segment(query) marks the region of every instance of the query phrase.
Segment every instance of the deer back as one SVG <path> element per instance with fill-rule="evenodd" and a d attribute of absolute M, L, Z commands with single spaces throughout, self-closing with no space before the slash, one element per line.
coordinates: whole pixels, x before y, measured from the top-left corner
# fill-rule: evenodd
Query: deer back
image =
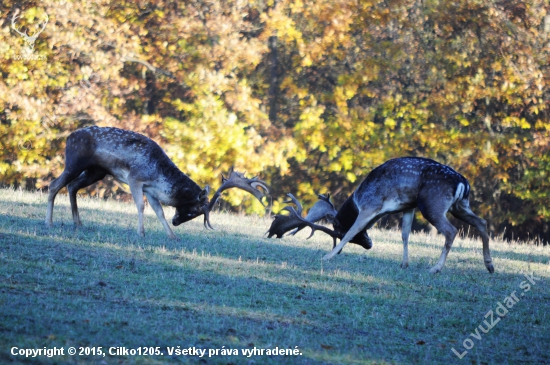
<path fill-rule="evenodd" d="M 384 213 L 389 214 L 411 209 L 417 207 L 418 196 L 421 189 L 429 187 L 431 191 L 439 196 L 447 195 L 461 193 L 455 198 L 467 198 L 470 188 L 467 179 L 450 167 L 430 159 L 418 157 L 403 157 L 390 160 L 372 170 L 352 195 L 355 204 L 360 207 L 384 203 Z"/>
<path fill-rule="evenodd" d="M 98 127 L 94 126 L 75 131 L 67 138 L 66 155 L 66 163 L 68 168 L 87 165 L 102 169 L 113 176 L 118 181 L 128 184 L 129 175 L 134 179 L 144 182 L 144 186 L 158 190 L 159 199 L 165 204 L 176 206 L 185 202 L 196 200 L 202 190 L 194 181 L 178 169 L 156 142 L 138 133 L 111 127 Z"/>

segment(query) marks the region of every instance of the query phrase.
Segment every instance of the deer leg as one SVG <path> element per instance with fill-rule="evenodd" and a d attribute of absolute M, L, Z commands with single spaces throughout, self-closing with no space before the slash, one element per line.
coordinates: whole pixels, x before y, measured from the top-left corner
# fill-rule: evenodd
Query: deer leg
<path fill-rule="evenodd" d="M 145 191 L 145 195 L 148 201 L 155 212 L 158 218 L 162 224 L 164 228 L 170 239 L 177 239 L 177 238 L 171 229 L 165 218 L 164 212 L 162 207 L 158 199 L 151 195 L 146 192 Z"/>
<path fill-rule="evenodd" d="M 357 218 L 355 222 L 342 239 L 340 243 L 329 253 L 323 257 L 323 260 L 327 260 L 330 259 L 340 252 L 346 244 L 350 241 L 360 232 L 364 230 L 367 226 L 376 216 L 379 210 L 378 208 L 371 208 L 360 211 Z"/>
<path fill-rule="evenodd" d="M 80 175 L 82 171 L 72 171 L 64 170 L 62 174 L 56 179 L 51 182 L 49 186 L 48 204 L 46 217 L 45 222 L 47 226 L 53 226 L 53 213 L 54 203 L 56 196 L 61 189 L 66 186 L 72 181 Z"/>
<path fill-rule="evenodd" d="M 403 251 L 403 260 L 401 264 L 401 268 L 405 269 L 409 266 L 408 253 L 408 244 L 409 236 L 412 226 L 414 215 L 414 209 L 403 211 L 402 224 L 402 229 Z"/>
<path fill-rule="evenodd" d="M 483 249 L 484 263 L 487 269 L 490 273 L 494 273 L 494 268 L 492 263 L 492 259 L 490 254 L 489 243 L 489 238 L 486 221 L 473 213 L 470 208 L 468 200 L 461 200 L 451 209 L 451 213 L 457 218 L 468 224 L 473 226 L 480 232 L 483 244 Z"/>
<path fill-rule="evenodd" d="M 451 201 L 445 202 L 445 200 L 426 204 L 426 201 L 431 202 L 431 201 L 427 199 L 418 200 L 418 207 L 422 214 L 445 238 L 445 245 L 438 261 L 430 270 L 431 274 L 439 273 L 443 268 L 448 254 L 458 231 L 448 220 L 445 215 L 448 209 L 447 207 L 451 204 Z"/>
<path fill-rule="evenodd" d="M 143 189 L 143 183 L 139 182 L 129 179 L 129 185 L 131 192 L 133 198 L 137 208 L 138 214 L 138 229 L 137 231 L 140 236 L 143 237 L 145 236 L 144 227 L 144 212 Z"/>
<path fill-rule="evenodd" d="M 67 187 L 69 192 L 69 196 L 70 200 L 73 219 L 75 226 L 81 226 L 82 224 L 79 215 L 76 197 L 79 190 L 86 187 L 91 185 L 98 181 L 103 179 L 106 175 L 105 171 L 98 169 L 91 168 L 86 170 L 76 179 L 69 183 Z"/>

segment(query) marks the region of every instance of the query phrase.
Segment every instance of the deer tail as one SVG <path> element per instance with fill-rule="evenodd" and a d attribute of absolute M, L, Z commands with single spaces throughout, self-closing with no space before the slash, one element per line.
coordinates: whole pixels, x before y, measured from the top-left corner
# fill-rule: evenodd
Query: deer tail
<path fill-rule="evenodd" d="M 460 200 L 468 199 L 470 191 L 470 187 L 469 182 L 465 181 L 457 184 L 457 185 L 454 198 L 454 202 L 458 202 Z"/>

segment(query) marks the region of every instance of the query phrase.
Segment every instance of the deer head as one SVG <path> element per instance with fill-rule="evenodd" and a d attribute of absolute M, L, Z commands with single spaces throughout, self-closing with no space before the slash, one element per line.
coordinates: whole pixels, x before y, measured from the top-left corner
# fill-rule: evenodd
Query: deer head
<path fill-rule="evenodd" d="M 27 50 L 30 54 L 31 53 L 35 50 L 34 49 L 35 42 L 38 37 L 45 28 L 48 22 L 49 19 L 46 15 L 46 20 L 43 24 L 41 29 L 38 32 L 31 36 L 28 35 L 26 30 L 24 33 L 17 29 L 16 25 L 15 27 L 15 22 L 19 17 L 20 10 L 16 9 L 15 13 L 13 14 L 11 22 L 12 26 L 12 30 L 13 28 L 17 33 L 23 37 L 27 45 Z"/>
<path fill-rule="evenodd" d="M 247 191 L 253 195 L 263 204 L 262 199 L 269 191 L 267 184 L 256 176 L 250 179 L 244 177 L 244 174 L 236 171 L 231 168 L 227 179 L 222 173 L 222 184 L 213 196 L 212 200 L 208 201 L 208 195 L 210 190 L 208 186 L 202 190 L 196 200 L 195 204 L 191 205 L 186 205 L 181 208 L 176 208 L 176 214 L 173 219 L 172 223 L 175 226 L 193 219 L 204 214 L 204 226 L 213 230 L 209 218 L 209 214 L 216 204 L 222 193 L 224 191 L 230 188 L 238 188 Z"/>
<path fill-rule="evenodd" d="M 325 195 L 320 193 L 318 196 L 319 200 L 310 209 L 304 219 L 302 216 L 302 205 L 293 195 L 289 193 L 290 200 L 284 202 L 287 203 L 293 202 L 297 206 L 297 210 L 290 206 L 286 206 L 282 210 L 289 211 L 288 215 L 277 214 L 272 224 L 267 233 L 269 238 L 273 237 L 282 238 L 288 231 L 290 235 L 294 235 L 305 227 L 309 227 L 312 231 L 308 239 L 317 231 L 321 231 L 329 235 L 333 238 L 333 249 L 336 245 L 337 239 L 342 239 L 349 228 L 339 221 L 337 217 L 338 213 L 330 199 L 330 194 Z M 367 249 L 372 248 L 372 242 L 365 230 L 356 235 L 350 242 L 358 244 Z M 333 230 L 317 224 L 320 220 L 325 220 L 332 224 L 334 228 Z M 345 204 L 340 210 L 347 210 Z"/>
<path fill-rule="evenodd" d="M 297 210 L 291 206 L 284 207 L 283 210 L 288 211 L 288 215 L 277 214 L 272 224 L 267 233 L 269 238 L 273 237 L 282 238 L 286 232 L 293 231 L 289 234 L 294 235 L 299 231 L 306 227 L 310 227 L 312 231 L 308 239 L 318 230 L 330 235 L 333 239 L 333 247 L 335 246 L 337 238 L 342 238 L 343 234 L 339 233 L 324 226 L 318 225 L 315 223 L 324 219 L 334 224 L 337 212 L 330 200 L 330 195 L 318 194 L 319 200 L 309 211 L 305 219 L 301 216 L 303 208 L 301 203 L 290 193 L 288 195 L 290 199 L 284 203 L 292 202 L 296 205 Z"/>
<path fill-rule="evenodd" d="M 192 198 L 192 200 L 184 199 L 178 199 L 179 203 L 176 207 L 176 211 L 174 216 L 172 220 L 172 225 L 177 226 L 191 220 L 203 214 L 204 206 L 208 205 L 209 201 L 208 197 L 210 190 L 209 186 L 206 186 L 200 193 Z"/>

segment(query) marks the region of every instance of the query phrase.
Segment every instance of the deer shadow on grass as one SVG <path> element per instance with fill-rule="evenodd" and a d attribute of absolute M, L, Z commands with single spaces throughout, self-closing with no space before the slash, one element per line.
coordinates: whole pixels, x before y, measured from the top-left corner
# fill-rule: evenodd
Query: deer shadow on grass
<path fill-rule="evenodd" d="M 111 211 L 106 207 L 96 208 L 81 207 L 85 224 L 80 227 L 75 227 L 71 219 L 67 219 L 70 215 L 70 208 L 68 201 L 62 200 L 57 204 L 58 218 L 55 222 L 53 229 L 46 228 L 42 221 L 36 224 L 38 231 L 47 234 L 54 232 L 60 233 L 65 230 L 74 234 L 97 234 L 101 228 L 115 232 L 126 242 L 133 243 L 153 244 L 161 242 L 165 246 L 175 248 L 184 241 L 193 242 L 202 241 L 196 239 L 196 234 L 185 229 L 191 226 L 193 230 L 199 229 L 203 225 L 197 220 L 191 221 L 182 226 L 176 231 L 180 241 L 167 240 L 156 217 L 149 212 L 146 216 L 148 229 L 145 238 L 141 238 L 136 234 L 137 220 L 137 214 L 123 213 L 115 210 Z M 493 246 L 490 251 L 498 257 L 526 262 L 547 263 L 549 258 L 543 255 L 514 252 L 503 250 Z M 5 202 L 11 207 L 27 207 L 44 211 L 45 202 L 35 203 L 29 202 L 12 203 Z M 423 242 L 413 235 L 410 239 L 410 252 L 414 254 L 414 246 L 433 248 L 432 244 Z M 113 214 L 116 219 L 111 223 L 99 223 L 91 217 L 100 217 L 106 214 Z M 458 236 L 452 247 L 451 252 L 463 252 L 472 248 L 462 248 Z M 373 248 L 366 253 L 367 258 L 373 250 L 385 243 L 373 235 Z M 219 235 L 204 230 L 199 234 L 215 240 L 220 239 Z M 445 239 L 443 235 L 437 234 L 434 239 L 443 247 Z M 25 221 L 27 224 L 29 219 L 41 218 L 41 214 L 30 213 Z M 480 239 L 475 237 L 469 237 L 480 246 L 476 248 L 482 249 L 482 243 Z M 122 229 L 116 221 L 132 222 Z M 234 233 L 237 237 L 249 238 L 250 234 Z M 234 227 L 239 227 L 239 221 L 236 216 Z M 330 243 L 327 238 L 327 252 L 330 248 Z M 266 231 L 271 222 L 266 220 Z M 203 249 L 196 244 L 192 249 Z M 391 230 L 397 232 L 396 236 L 400 236 L 400 230 Z M 5 210 L 4 215 L 9 216 L 9 210 Z M 217 224 L 222 227 L 230 225 L 224 224 Z M 261 236 L 257 238 L 261 241 L 265 237 Z M 435 251 L 434 258 L 439 254 Z M 320 252 L 326 253 L 323 248 Z M 411 262 L 412 267 L 416 264 Z M 62 197 L 68 200 L 67 196 Z M 25 223 L 25 227 L 30 226 Z M 133 209 L 133 205 L 129 204 Z"/>
<path fill-rule="evenodd" d="M 247 229 L 241 225 L 237 216 L 234 220 L 235 224 L 219 224 L 221 230 L 210 232 L 202 229 L 202 224 L 197 220 L 189 222 L 179 228 L 177 234 L 180 240 L 168 240 L 163 232 L 162 227 L 155 216 L 150 213 L 146 215 L 147 231 L 145 238 L 141 238 L 136 234 L 137 220 L 137 215 L 115 211 L 110 211 L 107 207 L 95 208 L 81 207 L 85 225 L 75 228 L 71 219 L 67 219 L 71 210 L 67 201 L 58 203 L 58 217 L 53 228 L 47 228 L 42 221 L 36 220 L 37 214 L 32 212 L 20 226 L 27 228 L 31 226 L 28 222 L 37 222 L 32 224 L 40 234 L 58 234 L 85 239 L 92 235 L 97 236 L 99 240 L 117 238 L 116 242 L 122 243 L 148 245 L 161 245 L 169 249 L 183 248 L 193 250 L 213 250 L 218 253 L 219 245 L 214 245 L 210 241 L 219 242 L 227 236 L 224 227 L 243 227 L 243 231 Z M 492 251 L 498 257 L 526 262 L 546 263 L 549 258 L 543 255 L 537 255 L 506 251 L 502 251 L 493 247 Z M 253 241 L 256 245 L 260 242 L 267 243 L 268 247 L 261 252 L 261 257 L 269 257 L 272 247 L 276 247 L 280 243 L 275 239 L 266 241 L 264 236 L 257 236 Z M 410 245 L 411 253 L 415 253 L 414 246 L 433 248 L 433 244 L 421 242 L 412 235 Z M 370 253 L 376 251 L 377 247 L 381 247 L 385 244 L 374 236 L 374 247 L 369 251 L 358 250 L 365 255 L 367 261 L 372 257 Z M 233 258 L 237 258 L 247 254 L 249 250 L 232 250 L 220 253 Z M 45 203 L 23 203 L 23 206 L 43 210 Z M 454 244 L 451 252 L 460 252 L 471 248 L 462 248 L 458 240 Z M 240 232 L 231 234 L 241 240 L 248 240 L 251 236 Z M 320 255 L 330 250 L 330 243 L 327 238 L 326 248 L 317 249 Z M 98 222 L 98 217 L 104 217 L 110 214 L 112 219 L 107 222 Z M 443 235 L 436 235 L 436 241 L 441 241 L 441 249 L 444 244 Z M 481 240 L 477 239 L 480 251 L 482 247 Z M 266 231 L 270 221 L 265 220 Z M 282 242 L 283 247 L 288 247 L 287 242 Z M 433 259 L 437 257 L 438 253 L 436 249 Z M 331 267 L 331 263 L 327 261 L 326 266 Z M 418 265 L 413 260 L 411 266 Z M 349 249 L 343 253 L 349 254 Z M 195 231 L 201 229 L 200 234 Z M 311 252 L 309 248 L 305 252 Z M 433 260 L 429 256 L 427 260 Z M 121 227 L 122 223 L 127 225 Z M 187 228 L 192 228 L 190 232 Z"/>
<path fill-rule="evenodd" d="M 0 221 L 9 220 L 11 233 L 0 234 L 0 243 L 21 273 L 14 276 L 12 286 L 7 287 L 11 306 L 2 305 L 2 323 L 11 324 L 15 320 L 15 335 L 6 325 L 0 332 L 0 336 L 12 339 L 19 335 L 34 337 L 39 344 L 44 346 L 53 325 L 57 326 L 57 336 L 83 345 L 126 346 L 167 346 L 195 344 L 204 348 L 246 348 L 251 343 L 258 348 L 299 346 L 304 355 L 298 358 L 262 358 L 262 362 L 313 363 L 340 362 L 343 355 L 354 361 L 361 359 L 388 360 L 402 354 L 403 362 L 421 363 L 428 355 L 447 363 L 455 358 L 440 330 L 448 331 L 450 337 L 462 341 L 465 336 L 463 328 L 475 328 L 491 306 L 505 294 L 491 290 L 491 279 L 473 283 L 462 280 L 463 270 L 447 266 L 441 274 L 434 276 L 427 273 L 428 266 L 403 270 L 398 267 L 400 256 L 393 260 L 347 252 L 320 269 L 320 259 L 325 249 L 298 247 L 278 241 L 221 231 L 180 232 L 181 241 L 168 241 L 163 230 L 152 228 L 144 239 L 137 236 L 135 229 L 127 229 L 114 224 L 98 224 L 73 230 L 66 226 L 47 229 L 42 220 L 5 215 Z M 498 346 L 498 338 L 486 337 L 482 343 L 476 343 L 476 350 L 483 361 L 483 349 L 499 348 L 498 354 L 491 353 L 490 362 L 519 358 L 515 351 Z M 58 308 L 62 296 L 67 318 L 43 319 L 44 310 Z M 501 273 L 498 280 L 510 283 L 510 292 L 519 283 L 521 276 Z M 479 268 L 471 270 L 473 277 L 494 278 L 484 268 L 480 257 Z M 102 247 L 100 238 L 90 238 L 97 229 L 114 238 Z M 541 340 L 523 326 L 522 335 L 534 341 Z M 36 236 L 17 232 L 36 225 Z M 459 303 L 451 315 L 445 303 Z M 418 309 L 432 315 L 416 320 Z M 228 360 L 224 358 L 211 358 L 208 363 Z M 414 345 L 422 339 L 428 346 Z M 17 249 L 28 246 L 24 254 Z M 382 349 L 394 349 L 391 354 Z M 472 301 L 472 291 L 477 293 Z"/>
<path fill-rule="evenodd" d="M 512 260 L 521 261 L 527 263 L 539 263 L 546 264 L 549 260 L 548 256 L 536 254 L 516 252 L 509 250 L 514 248 L 511 243 L 509 249 L 503 249 L 501 247 L 492 245 L 491 248 L 491 254 L 498 259 L 501 258 Z M 474 246 L 469 245 L 466 247 L 461 244 L 459 238 L 455 241 L 451 249 L 450 260 L 452 260 L 452 252 L 468 252 L 474 249 L 480 251 L 479 255 L 481 255 L 482 245 L 481 239 L 469 237 L 468 239 L 474 241 Z M 433 248 L 433 244 L 424 242 L 412 236 L 409 241 L 409 252 L 414 253 L 414 247 L 418 246 L 426 248 Z M 442 247 L 444 243 L 444 238 L 442 235 L 438 234 L 435 238 L 437 245 L 440 241 Z M 373 250 L 376 246 L 376 239 L 373 239 L 374 243 Z M 498 263 L 495 272 L 498 273 Z M 550 254 L 550 249 L 548 251 Z"/>
<path fill-rule="evenodd" d="M 114 211 L 109 211 L 104 207 L 94 209 L 84 207 L 82 211 L 86 221 L 82 227 L 74 227 L 71 221 L 67 221 L 66 217 L 70 209 L 66 203 L 62 203 L 58 208 L 64 217 L 57 220 L 53 229 L 45 227 L 43 223 L 39 221 L 32 225 L 42 234 L 49 234 L 53 233 L 65 235 L 69 234 L 73 237 L 81 237 L 85 239 L 92 235 L 98 235 L 98 239 L 111 239 L 116 236 L 118 241 L 125 243 L 151 245 L 160 244 L 168 249 L 175 249 L 179 247 L 190 249 L 205 250 L 213 249 L 217 253 L 220 246 L 211 244 L 210 241 L 219 242 L 224 239 L 226 232 L 220 231 L 209 232 L 204 230 L 197 234 L 195 230 L 202 225 L 197 220 L 189 222 L 178 231 L 179 241 L 169 240 L 163 234 L 158 220 L 151 213 L 146 216 L 148 228 L 146 238 L 140 238 L 135 232 L 136 215 Z M 543 262 L 548 259 L 545 256 L 506 252 L 506 258 L 515 259 L 527 262 Z M 257 236 L 257 239 L 253 239 L 255 243 L 268 242 L 268 249 L 261 252 L 263 258 L 271 254 L 271 247 L 276 247 L 280 243 L 276 240 L 265 241 L 263 236 Z M 232 250 L 222 253 L 230 257 L 237 258 L 247 254 L 250 250 Z M 433 245 L 417 241 L 414 237 L 410 244 L 413 253 L 415 246 L 433 247 Z M 237 237 L 242 240 L 249 240 L 251 235 L 240 233 L 233 233 L 233 238 Z M 97 222 L 97 217 L 105 217 L 106 214 L 112 214 L 112 220 L 101 223 Z M 384 244 L 375 238 L 376 246 L 365 254 L 368 259 L 369 253 Z M 36 208 L 42 208 L 45 204 L 35 203 L 24 204 Z M 239 221 L 237 217 L 234 225 L 220 224 L 220 228 L 224 226 L 239 227 Z M 452 251 L 458 251 L 463 250 L 456 241 Z M 24 227 L 29 227 L 30 220 L 26 217 Z M 193 231 L 185 230 L 186 226 L 191 226 Z M 444 239 L 441 235 L 441 246 L 444 246 Z M 317 252 L 326 253 L 325 249 L 323 248 Z M 492 249 L 498 256 L 499 249 Z M 266 220 L 266 230 L 270 221 Z M 127 225 L 121 228 L 121 222 Z M 31 219 L 37 214 L 30 214 Z M 328 241 L 326 249 L 330 248 Z M 288 247 L 286 241 L 283 246 Z M 434 259 L 438 253 L 434 252 Z M 309 248 L 305 252 L 311 252 Z M 481 240 L 479 244 L 481 250 Z M 346 250 L 346 255 L 350 250 Z M 327 266 L 331 265 L 330 261 Z"/>

